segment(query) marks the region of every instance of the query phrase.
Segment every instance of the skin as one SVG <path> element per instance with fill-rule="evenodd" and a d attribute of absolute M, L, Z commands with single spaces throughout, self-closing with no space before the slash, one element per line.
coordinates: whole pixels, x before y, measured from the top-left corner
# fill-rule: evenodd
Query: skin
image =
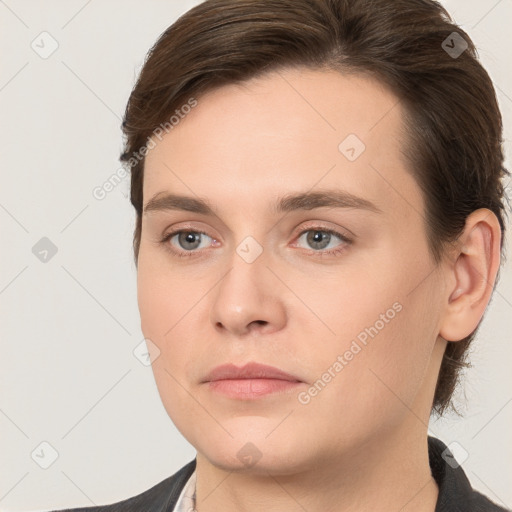
<path fill-rule="evenodd" d="M 138 265 L 138 297 L 142 332 L 153 342 L 153 370 L 161 399 L 172 421 L 197 451 L 197 511 L 271 511 L 434 511 L 439 490 L 430 473 L 427 448 L 427 429 L 435 385 L 446 341 L 457 341 L 474 331 L 488 303 L 499 264 L 499 223 L 489 210 L 478 210 L 469 217 L 459 243 L 448 247 L 444 260 L 436 267 L 426 244 L 423 197 L 401 151 L 404 143 L 403 110 L 394 94 L 372 78 L 322 70 L 288 69 L 237 85 L 227 85 L 198 98 L 198 104 L 146 157 L 143 197 L 145 206 L 157 194 L 173 193 L 208 200 L 216 211 L 214 215 L 178 210 L 150 211 L 144 214 Z M 240 366 L 251 361 L 272 365 L 298 377 L 303 382 L 295 389 L 250 400 L 230 398 L 211 390 L 202 380 L 216 366 L 230 362 Z M 275 214 L 271 205 L 286 194 L 341 189 L 373 203 L 380 212 L 357 208 L 319 208 Z M 351 345 L 354 339 L 398 302 L 403 308 L 393 317 L 306 405 L 298 400 Z M 356 160 L 350 162 L 337 147 L 350 134 L 355 134 L 367 147 Z M 331 229 L 352 238 L 349 244 L 333 235 L 327 247 L 308 242 L 307 233 Z M 235 250 L 250 235 L 264 251 L 250 264 Z M 163 235 L 178 230 L 207 232 L 196 246 L 174 237 L 162 244 Z M 251 464 L 237 455 L 244 446 L 254 456 Z M 169 250 L 194 255 L 179 257 Z"/>

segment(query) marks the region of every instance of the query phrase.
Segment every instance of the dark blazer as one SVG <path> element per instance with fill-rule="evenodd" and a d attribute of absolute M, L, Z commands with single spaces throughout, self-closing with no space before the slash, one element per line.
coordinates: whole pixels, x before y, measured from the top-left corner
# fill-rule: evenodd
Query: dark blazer
<path fill-rule="evenodd" d="M 435 512 L 510 512 L 510 510 L 500 507 L 483 495 L 472 488 L 461 466 L 454 463 L 449 464 L 446 460 L 453 461 L 453 456 L 444 443 L 438 439 L 428 436 L 428 443 L 429 460 L 432 474 L 438 485 L 439 491 Z M 146 491 L 134 497 L 113 504 L 91 507 L 67 509 L 53 512 L 172 512 L 180 494 L 188 479 L 195 469 L 197 459 L 193 459 L 174 474 Z M 442 454 L 447 450 L 443 458 Z"/>

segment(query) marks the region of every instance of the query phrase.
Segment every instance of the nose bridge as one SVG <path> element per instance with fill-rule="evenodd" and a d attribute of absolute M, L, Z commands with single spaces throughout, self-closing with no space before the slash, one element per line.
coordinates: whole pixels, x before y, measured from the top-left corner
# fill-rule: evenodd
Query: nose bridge
<path fill-rule="evenodd" d="M 229 270 L 220 281 L 213 302 L 211 310 L 211 320 L 213 324 L 238 334 L 244 333 L 252 325 L 265 325 L 267 330 L 281 329 L 285 316 L 282 302 L 279 297 L 279 287 L 275 278 L 268 268 L 268 255 L 261 245 L 252 237 L 245 237 L 234 250 L 229 261 Z"/>
<path fill-rule="evenodd" d="M 217 299 L 223 302 L 226 307 L 236 307 L 238 311 L 254 307 L 266 293 L 265 284 L 269 277 L 264 275 L 270 272 L 266 269 L 267 259 L 262 247 L 258 254 L 254 242 L 243 240 L 236 248 L 233 252 L 229 261 L 229 271 L 220 282 L 217 295 Z"/>

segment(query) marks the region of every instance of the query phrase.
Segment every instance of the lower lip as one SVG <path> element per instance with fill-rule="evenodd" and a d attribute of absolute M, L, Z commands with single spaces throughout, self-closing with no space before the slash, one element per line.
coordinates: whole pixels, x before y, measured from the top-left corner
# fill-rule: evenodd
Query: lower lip
<path fill-rule="evenodd" d="M 227 379 L 208 382 L 210 389 L 223 394 L 229 397 L 239 399 L 255 399 L 272 393 L 285 392 L 294 389 L 302 383 L 297 381 L 290 381 L 275 379 Z"/>

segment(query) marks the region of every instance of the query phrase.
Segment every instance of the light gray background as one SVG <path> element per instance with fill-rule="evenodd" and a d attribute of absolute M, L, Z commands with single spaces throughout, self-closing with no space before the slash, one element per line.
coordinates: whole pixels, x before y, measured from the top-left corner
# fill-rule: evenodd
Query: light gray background
<path fill-rule="evenodd" d="M 91 193 L 120 168 L 118 158 L 121 148 L 120 122 L 125 105 L 147 50 L 166 27 L 199 1 L 72 0 L 56 1 L 0 0 L 2 63 L 0 74 L 1 185 L 0 192 L 1 249 L 0 282 L 1 339 L 0 380 L 0 511 L 32 511 L 110 503 L 138 494 L 174 473 L 196 454 L 175 428 L 161 404 L 150 367 L 142 365 L 132 352 L 142 341 L 136 297 L 136 273 L 130 246 L 135 217 L 128 199 L 129 177 L 99 202 Z M 431 424 L 431 432 L 447 443 L 457 442 L 469 455 L 462 465 L 473 485 L 496 501 L 512 508 L 510 472 L 512 465 L 512 391 L 511 362 L 512 272 L 506 267 L 472 353 L 473 367 L 458 395 L 469 399 L 462 420 L 453 415 Z M 474 40 L 496 86 L 505 124 L 506 152 L 510 156 L 512 78 L 510 67 L 512 0 L 447 0 L 443 3 Z M 48 237 L 59 250 L 46 264 L 37 259 L 31 249 L 43 237 Z M 57 50 L 44 60 L 31 47 L 32 41 L 42 47 L 40 32 L 48 31 L 58 44 Z M 40 443 L 48 442 L 59 454 L 48 470 L 37 465 L 48 461 L 52 451 Z M 50 49 L 51 39 L 45 39 L 44 48 Z"/>

